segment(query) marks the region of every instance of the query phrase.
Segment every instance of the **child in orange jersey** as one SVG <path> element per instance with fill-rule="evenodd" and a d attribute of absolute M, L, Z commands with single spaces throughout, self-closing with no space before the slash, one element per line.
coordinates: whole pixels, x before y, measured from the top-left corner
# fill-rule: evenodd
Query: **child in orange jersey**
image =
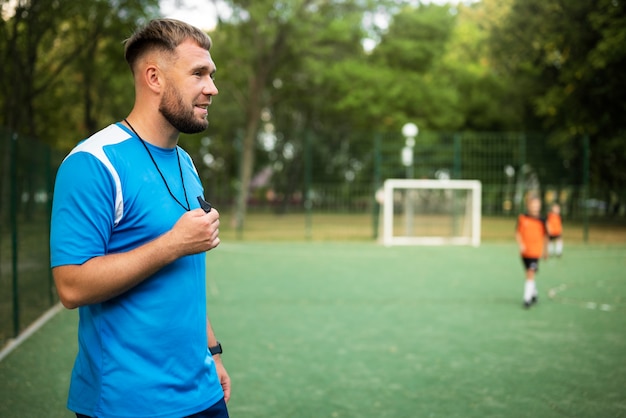
<path fill-rule="evenodd" d="M 541 206 L 541 200 L 535 196 L 529 196 L 527 202 L 527 213 L 519 215 L 516 228 L 516 238 L 524 265 L 526 274 L 526 278 L 524 290 L 523 303 L 524 307 L 529 308 L 532 304 L 537 303 L 538 293 L 535 281 L 535 276 L 538 270 L 539 259 L 546 256 L 547 238 L 547 229 L 545 220 L 540 216 Z"/>
<path fill-rule="evenodd" d="M 549 255 L 554 255 L 558 257 L 562 255 L 563 248 L 562 231 L 562 221 L 560 213 L 560 205 L 557 203 L 553 203 L 550 211 L 547 216 L 547 226 L 549 238 Z"/>

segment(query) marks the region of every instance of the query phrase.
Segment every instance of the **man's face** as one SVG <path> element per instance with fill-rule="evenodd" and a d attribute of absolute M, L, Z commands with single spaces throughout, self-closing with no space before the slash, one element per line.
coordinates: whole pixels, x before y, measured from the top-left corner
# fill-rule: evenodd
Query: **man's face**
<path fill-rule="evenodd" d="M 177 47 L 177 56 L 168 68 L 164 92 L 159 106 L 159 110 L 169 123 L 180 132 L 190 134 L 204 131 L 208 126 L 208 108 L 211 104 L 212 96 L 219 94 L 212 77 L 216 69 L 209 52 L 192 41 L 187 41 Z"/>

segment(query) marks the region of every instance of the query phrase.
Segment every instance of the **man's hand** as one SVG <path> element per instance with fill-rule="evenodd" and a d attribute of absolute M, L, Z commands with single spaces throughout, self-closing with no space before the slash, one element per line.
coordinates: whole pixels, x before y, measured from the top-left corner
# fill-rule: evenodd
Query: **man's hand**
<path fill-rule="evenodd" d="M 220 383 L 223 389 L 225 402 L 229 401 L 231 393 L 231 383 L 230 378 L 221 360 L 220 354 L 213 357 L 215 363 L 216 369 Z"/>
<path fill-rule="evenodd" d="M 172 244 L 181 254 L 181 256 L 200 253 L 208 251 L 218 246 L 220 242 L 219 235 L 219 212 L 213 208 L 209 213 L 205 213 L 202 209 L 194 209 L 182 215 L 168 234 Z"/>

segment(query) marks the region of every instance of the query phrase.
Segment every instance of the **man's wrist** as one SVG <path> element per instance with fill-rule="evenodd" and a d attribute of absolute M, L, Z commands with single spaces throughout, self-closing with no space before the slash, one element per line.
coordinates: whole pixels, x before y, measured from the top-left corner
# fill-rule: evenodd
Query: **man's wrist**
<path fill-rule="evenodd" d="M 217 344 L 213 346 L 210 346 L 208 347 L 210 352 L 212 356 L 220 354 L 223 352 L 222 347 L 219 341 L 217 341 Z"/>

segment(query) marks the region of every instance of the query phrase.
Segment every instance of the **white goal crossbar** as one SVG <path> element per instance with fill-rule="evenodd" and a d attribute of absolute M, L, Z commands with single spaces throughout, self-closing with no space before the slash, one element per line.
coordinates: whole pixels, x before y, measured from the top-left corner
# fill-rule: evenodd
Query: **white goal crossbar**
<path fill-rule="evenodd" d="M 468 245 L 479 246 L 481 237 L 481 182 L 477 180 L 428 180 L 406 179 L 389 179 L 384 182 L 383 197 L 383 242 L 384 246 L 403 245 Z M 465 191 L 466 195 L 463 206 L 463 226 L 461 234 L 457 231 L 446 236 L 442 235 L 422 235 L 418 233 L 407 233 L 403 235 L 393 232 L 398 230 L 398 225 L 394 225 L 394 217 L 400 211 L 395 204 L 399 200 L 397 195 L 399 191 L 403 192 L 405 213 L 402 214 L 407 223 L 412 223 L 414 218 L 419 219 L 419 214 L 413 215 L 414 203 L 411 201 L 413 194 L 422 191 L 439 191 L 454 195 L 453 191 Z M 457 217 L 456 212 L 444 216 Z M 447 196 L 447 200 L 454 200 L 454 197 Z"/>

